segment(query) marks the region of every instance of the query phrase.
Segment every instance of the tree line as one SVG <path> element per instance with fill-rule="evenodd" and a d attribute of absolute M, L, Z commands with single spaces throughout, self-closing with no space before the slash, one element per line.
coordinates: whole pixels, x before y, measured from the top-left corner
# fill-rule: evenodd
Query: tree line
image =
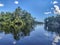
<path fill-rule="evenodd" d="M 14 10 L 16 11 L 10 12 L 1 12 L 0 15 L 0 25 L 4 25 L 7 26 L 5 25 L 15 26 L 16 24 L 16 27 L 22 25 L 20 26 L 28 25 L 26 26 L 30 25 L 30 27 L 33 23 L 34 25 L 35 18 L 32 17 L 30 13 L 25 10 L 23 10 L 19 7 Z"/>

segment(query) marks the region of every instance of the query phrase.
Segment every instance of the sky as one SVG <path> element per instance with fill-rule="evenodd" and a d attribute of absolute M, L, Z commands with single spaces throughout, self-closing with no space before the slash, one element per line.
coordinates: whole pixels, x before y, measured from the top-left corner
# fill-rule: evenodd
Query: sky
<path fill-rule="evenodd" d="M 19 5 L 23 10 L 29 11 L 27 12 L 31 13 L 32 16 L 36 18 L 37 21 L 44 21 L 45 18 L 51 16 L 55 15 L 56 14 L 60 14 L 60 9 L 59 8 L 60 4 L 60 0 L 0 0 L 0 13 L 2 11 L 7 12 L 5 11 L 9 12 L 13 12 Z"/>

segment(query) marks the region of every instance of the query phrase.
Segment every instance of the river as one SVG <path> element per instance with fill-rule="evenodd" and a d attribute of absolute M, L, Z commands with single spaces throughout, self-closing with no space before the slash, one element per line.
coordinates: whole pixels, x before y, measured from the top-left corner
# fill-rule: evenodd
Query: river
<path fill-rule="evenodd" d="M 44 30 L 44 25 L 36 25 L 33 30 L 28 34 L 30 35 L 20 37 L 19 35 L 19 38 L 21 39 L 17 40 L 14 39 L 12 34 L 11 33 L 7 34 L 6 35 L 4 31 L 2 31 L 4 32 L 0 31 L 0 45 L 60 45 L 60 37 L 58 33 L 49 31 L 45 29 Z"/>

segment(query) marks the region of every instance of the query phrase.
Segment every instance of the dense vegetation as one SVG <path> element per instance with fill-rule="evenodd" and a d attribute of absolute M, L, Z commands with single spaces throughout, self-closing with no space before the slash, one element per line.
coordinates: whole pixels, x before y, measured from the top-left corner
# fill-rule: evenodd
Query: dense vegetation
<path fill-rule="evenodd" d="M 21 28 L 25 26 L 25 25 L 28 26 L 29 25 L 30 27 L 33 23 L 34 25 L 34 19 L 31 15 L 31 14 L 24 10 L 23 10 L 19 7 L 17 8 L 16 8 L 14 12 L 10 13 L 12 12 L 1 12 L 0 15 L 0 25 L 5 26 L 14 26 L 15 28 L 19 28 L 17 27 Z"/>
<path fill-rule="evenodd" d="M 14 12 L 1 12 L 0 15 L 0 32 L 5 32 L 3 33 L 7 34 L 11 33 L 13 35 L 14 39 L 19 40 L 21 36 L 24 36 L 29 35 L 30 31 L 33 29 L 35 20 L 31 15 L 31 14 L 24 10 L 23 10 L 19 7 L 17 8 L 16 8 Z"/>
<path fill-rule="evenodd" d="M 45 25 L 44 29 L 48 31 L 53 33 L 54 32 L 59 35 L 60 35 L 60 15 L 56 15 L 56 16 L 49 17 L 45 19 Z"/>
<path fill-rule="evenodd" d="M 55 16 L 49 17 L 45 19 L 45 25 L 49 27 L 56 28 L 60 28 L 60 15 Z"/>

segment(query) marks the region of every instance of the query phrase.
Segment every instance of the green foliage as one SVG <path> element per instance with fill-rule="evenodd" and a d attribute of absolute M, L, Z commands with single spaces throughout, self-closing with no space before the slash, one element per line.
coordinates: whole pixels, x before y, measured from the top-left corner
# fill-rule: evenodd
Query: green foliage
<path fill-rule="evenodd" d="M 30 13 L 27 12 L 28 11 L 22 10 L 20 7 L 16 8 L 16 10 L 14 12 L 10 13 L 10 12 L 6 12 L 5 14 L 4 12 L 1 12 L 1 14 L 0 14 L 0 31 L 4 31 L 5 32 L 5 34 L 9 34 L 9 33 L 12 33 L 14 37 L 14 39 L 19 40 L 19 39 L 21 36 L 26 36 L 26 35 L 29 35 L 30 32 L 33 27 L 33 24 L 34 24 L 34 18 L 31 15 Z M 20 32 L 22 32 L 20 33 Z M 21 34 L 22 33 L 22 34 Z"/>
<path fill-rule="evenodd" d="M 49 17 L 45 19 L 45 26 L 56 28 L 60 28 L 60 15 L 55 16 Z"/>
<path fill-rule="evenodd" d="M 19 27 L 21 27 L 21 26 L 23 27 L 24 26 L 26 25 L 32 25 L 34 21 L 34 18 L 31 16 L 31 14 L 24 10 L 21 9 L 20 7 L 16 8 L 16 10 L 14 12 L 10 13 L 10 12 L 6 12 L 5 14 L 4 12 L 1 12 L 1 15 L 0 15 L 0 24 L 7 26 L 6 25 L 9 25 L 9 26 L 17 26 L 18 27 L 18 26 L 21 23 L 21 25 Z M 16 25 L 16 22 L 19 23 L 18 25 Z M 22 25 L 24 25 L 22 26 Z"/>
<path fill-rule="evenodd" d="M 49 22 L 56 22 L 60 23 L 60 15 L 58 15 L 56 16 L 54 18 L 54 16 L 46 18 L 45 21 L 46 23 L 46 21 Z"/>

